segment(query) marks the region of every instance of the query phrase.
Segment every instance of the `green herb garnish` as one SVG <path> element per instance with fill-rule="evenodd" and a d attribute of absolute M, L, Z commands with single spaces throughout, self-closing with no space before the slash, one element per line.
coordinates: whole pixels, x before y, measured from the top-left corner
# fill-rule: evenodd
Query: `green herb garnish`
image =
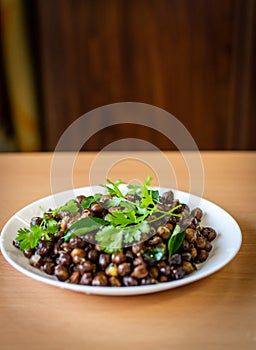
<path fill-rule="evenodd" d="M 45 223 L 45 231 L 51 234 L 53 234 L 57 232 L 58 232 L 60 226 L 56 220 L 52 218 L 48 219 L 46 219 L 44 218 L 42 223 Z M 42 225 L 43 224 L 39 225 L 42 226 Z"/>
<path fill-rule="evenodd" d="M 95 237 L 98 242 L 100 242 L 101 249 L 103 249 L 106 253 L 110 253 L 119 252 L 122 247 L 123 232 L 119 228 L 112 226 L 114 225 L 110 225 L 97 232 Z"/>
<path fill-rule="evenodd" d="M 159 200 L 159 191 L 150 189 L 149 186 L 152 179 L 150 174 L 140 187 L 140 190 L 137 185 L 130 185 L 130 190 L 127 194 L 132 194 L 136 188 L 136 194 L 140 193 L 140 200 L 138 200 L 134 203 L 126 200 L 122 193 L 120 195 L 118 186 L 121 182 L 120 180 L 114 183 L 109 180 L 106 181 L 114 186 L 108 191 L 115 196 L 105 202 L 107 208 L 116 207 L 116 210 L 111 211 L 111 213 L 107 214 L 106 219 L 109 223 L 105 227 L 97 232 L 95 238 L 101 244 L 101 248 L 108 252 L 112 252 L 120 250 L 123 244 L 130 243 L 134 241 L 140 241 L 142 233 L 149 234 L 150 230 L 150 224 L 160 220 L 167 216 L 175 216 L 179 217 L 182 215 L 174 213 L 181 205 L 178 205 L 167 212 L 157 209 L 157 204 Z M 158 216 L 154 219 L 145 221 L 145 219 L 154 213 L 158 213 Z M 114 237 L 116 237 L 117 241 L 115 244 Z"/>
<path fill-rule="evenodd" d="M 81 201 L 81 204 L 82 208 L 90 208 L 91 204 L 92 204 L 97 201 L 95 200 L 94 196 L 89 196 L 85 198 Z"/>
<path fill-rule="evenodd" d="M 105 180 L 112 186 L 104 185 L 100 185 L 103 187 L 112 195 L 114 195 L 118 197 L 122 197 L 123 198 L 124 196 L 118 187 L 118 186 L 123 182 L 119 179 L 114 182 L 110 181 L 112 180 L 107 179 Z"/>
<path fill-rule="evenodd" d="M 176 225 L 174 230 L 168 242 L 168 247 L 169 257 L 171 257 L 180 247 L 185 237 L 185 232 L 181 230 L 180 226 L 178 225 Z"/>
<path fill-rule="evenodd" d="M 73 214 L 79 211 L 79 209 L 78 205 L 76 201 L 72 199 L 73 200 L 68 201 L 65 205 L 58 208 L 54 210 L 53 209 L 52 215 L 55 217 L 57 213 L 62 212 L 60 211 L 65 211 L 71 213 L 69 214 Z"/>
<path fill-rule="evenodd" d="M 101 196 L 100 194 L 96 194 L 95 196 L 90 196 L 86 197 L 81 201 L 81 205 L 83 209 L 90 208 L 91 205 L 99 200 Z"/>
<path fill-rule="evenodd" d="M 100 218 L 94 217 L 85 217 L 73 223 L 65 232 L 64 239 L 65 241 L 69 241 L 72 237 L 77 235 L 78 236 L 84 235 L 87 233 L 92 232 L 98 229 L 102 226 L 104 226 L 110 224 L 106 221 Z"/>
<path fill-rule="evenodd" d="M 146 249 L 144 253 L 142 254 L 145 259 L 151 263 L 157 262 L 161 260 L 164 256 L 165 251 L 164 247 L 153 247 L 155 248 L 150 248 Z"/>
<path fill-rule="evenodd" d="M 145 221 L 142 222 L 136 225 L 127 226 L 123 231 L 123 239 L 124 243 L 130 243 L 135 241 L 139 241 L 142 233 L 147 234 L 150 232 L 150 225 Z"/>
<path fill-rule="evenodd" d="M 72 236 L 79 235 L 84 235 L 90 232 L 96 233 L 95 238 L 100 244 L 102 249 L 106 252 L 110 253 L 118 251 L 124 246 L 135 241 L 140 241 L 142 233 L 149 235 L 150 231 L 150 225 L 154 222 L 159 221 L 168 216 L 182 216 L 174 212 L 182 205 L 178 205 L 168 211 L 163 211 L 157 208 L 157 204 L 159 201 L 159 191 L 149 188 L 152 177 L 149 175 L 142 185 L 127 185 L 128 190 L 128 194 L 136 194 L 138 197 L 134 203 L 125 198 L 118 186 L 123 182 L 120 180 L 113 182 L 108 179 L 106 180 L 108 184 L 103 186 L 113 197 L 104 202 L 104 208 L 112 210 L 104 218 L 90 217 L 86 217 L 79 219 L 71 225 L 64 233 L 64 240 L 68 242 Z M 78 213 L 81 207 L 85 209 L 90 208 L 92 204 L 100 200 L 101 194 L 93 196 L 89 196 L 83 199 L 80 207 L 76 201 L 72 199 L 63 206 L 48 212 L 45 212 L 40 225 L 31 225 L 31 229 L 25 228 L 20 229 L 16 238 L 20 243 L 20 249 L 22 250 L 36 247 L 43 234 L 46 239 L 50 239 L 48 234 L 55 234 L 60 229 L 60 225 L 56 219 L 56 214 L 62 211 L 72 214 Z M 185 234 L 179 230 L 178 224 L 168 242 L 168 247 L 169 255 L 172 255 L 180 247 Z M 161 250 L 151 250 L 149 253 L 157 259 L 160 256 Z M 157 214 L 155 218 L 147 219 L 153 214 Z"/>
<path fill-rule="evenodd" d="M 20 244 L 19 248 L 22 250 L 27 250 L 32 249 L 36 247 L 39 241 L 45 232 L 43 227 L 35 225 L 31 225 L 31 229 L 30 230 L 27 228 L 20 228 L 18 231 L 18 235 L 16 236 L 16 240 L 20 242 Z"/>

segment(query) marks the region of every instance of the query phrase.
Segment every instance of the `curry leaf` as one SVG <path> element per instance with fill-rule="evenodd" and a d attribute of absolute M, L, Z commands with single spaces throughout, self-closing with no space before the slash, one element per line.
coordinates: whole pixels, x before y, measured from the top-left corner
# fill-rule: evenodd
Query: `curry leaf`
<path fill-rule="evenodd" d="M 179 225 L 176 225 L 174 230 L 168 242 L 168 247 L 169 257 L 173 255 L 180 247 L 185 237 L 185 232 L 183 231 L 181 231 L 181 229 Z"/>
<path fill-rule="evenodd" d="M 98 229 L 102 226 L 108 225 L 110 223 L 100 218 L 94 217 L 85 217 L 75 222 L 67 229 L 65 233 L 64 238 L 65 241 L 69 241 L 71 237 L 78 235 L 83 235 L 90 232 L 94 231 Z"/>

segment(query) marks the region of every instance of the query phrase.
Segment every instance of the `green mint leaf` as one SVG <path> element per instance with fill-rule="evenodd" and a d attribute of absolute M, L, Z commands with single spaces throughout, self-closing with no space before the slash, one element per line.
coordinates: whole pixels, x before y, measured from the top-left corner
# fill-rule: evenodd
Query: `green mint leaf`
<path fill-rule="evenodd" d="M 134 241 L 139 241 L 141 237 L 141 234 L 144 233 L 148 234 L 150 231 L 150 225 L 146 222 L 144 221 L 138 224 L 129 226 L 124 228 L 123 231 L 123 241 L 126 243 L 130 243 Z"/>
<path fill-rule="evenodd" d="M 64 239 L 65 241 L 69 241 L 73 236 L 80 236 L 98 229 L 102 226 L 108 225 L 110 223 L 100 218 L 94 217 L 85 217 L 73 223 L 66 231 L 64 235 Z"/>
<path fill-rule="evenodd" d="M 100 247 L 107 253 L 112 254 L 110 253 L 118 252 L 121 250 L 122 244 L 122 239 L 123 233 L 121 232 L 123 231 L 118 228 L 111 225 L 105 227 L 101 230 L 98 231 L 95 236 L 96 240 L 100 243 Z"/>
<path fill-rule="evenodd" d="M 153 248 L 149 248 L 145 250 L 143 254 L 142 254 L 145 259 L 151 263 L 157 262 L 161 260 L 164 256 L 165 251 L 164 247 L 155 247 Z"/>
<path fill-rule="evenodd" d="M 185 232 L 183 231 L 181 231 L 181 229 L 179 225 L 176 225 L 174 230 L 171 236 L 168 241 L 168 247 L 169 257 L 173 255 L 180 247 L 185 237 Z"/>

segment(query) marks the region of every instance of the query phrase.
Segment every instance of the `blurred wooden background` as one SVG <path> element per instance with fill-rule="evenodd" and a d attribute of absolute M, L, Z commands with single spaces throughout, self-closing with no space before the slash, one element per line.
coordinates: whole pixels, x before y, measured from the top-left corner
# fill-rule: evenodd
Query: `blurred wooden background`
<path fill-rule="evenodd" d="M 141 102 L 158 106 L 173 114 L 184 124 L 194 138 L 200 149 L 256 149 L 255 132 L 256 128 L 255 79 L 256 44 L 256 11 L 255 0 L 101 0 L 35 0 L 25 2 L 33 54 L 33 60 L 37 74 L 37 94 L 39 101 L 41 120 L 42 150 L 53 150 L 60 136 L 72 121 L 91 110 L 106 104 L 128 101 Z M 147 128 L 121 125 L 100 131 L 88 141 L 85 148 L 91 150 L 98 150 L 118 137 L 140 137 L 163 149 L 172 149 L 173 145 L 163 136 Z"/>

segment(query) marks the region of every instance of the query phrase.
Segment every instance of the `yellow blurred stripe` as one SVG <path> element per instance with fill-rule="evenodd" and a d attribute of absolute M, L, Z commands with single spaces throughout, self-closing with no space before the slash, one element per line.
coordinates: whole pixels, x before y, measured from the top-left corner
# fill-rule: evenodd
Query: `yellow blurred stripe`
<path fill-rule="evenodd" d="M 25 26 L 22 4 L 22 0 L 1 0 L 0 4 L 1 8 L 2 22 L 2 39 L 4 62 L 6 73 L 7 84 L 11 107 L 12 114 L 18 146 L 20 151 L 35 151 L 40 149 L 40 144 L 39 121 L 34 79 L 32 72 L 30 54 L 29 56 L 28 38 L 26 37 Z"/>

